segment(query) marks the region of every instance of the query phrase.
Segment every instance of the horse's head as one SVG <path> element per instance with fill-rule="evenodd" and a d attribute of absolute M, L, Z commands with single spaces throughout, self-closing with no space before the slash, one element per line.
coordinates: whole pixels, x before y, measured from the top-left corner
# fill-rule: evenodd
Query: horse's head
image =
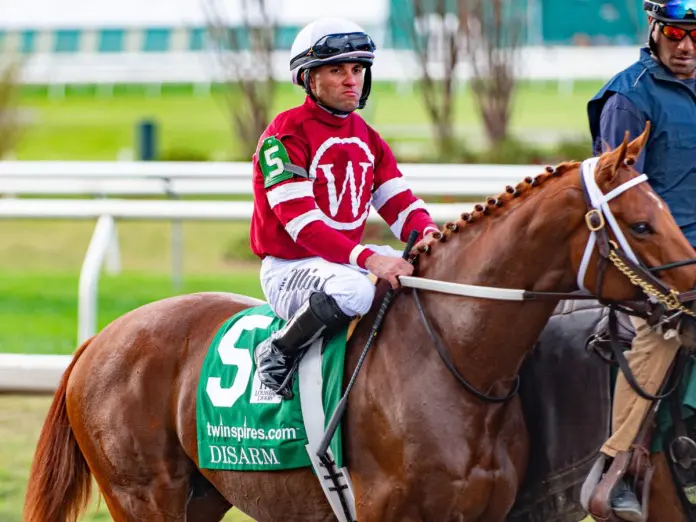
<path fill-rule="evenodd" d="M 650 271 L 664 265 L 694 259 L 694 251 L 671 215 L 666 204 L 650 187 L 647 175 L 636 172 L 633 166 L 645 145 L 650 129 L 649 122 L 643 134 L 630 143 L 627 136 L 618 148 L 581 163 L 571 162 L 563 163 L 533 178 L 529 177 L 517 185 L 462 214 L 460 219 L 446 224 L 443 231 L 424 238 L 414 248 L 413 255 L 426 254 L 429 259 L 419 260 L 419 275 L 437 279 L 526 289 L 534 293 L 568 292 L 574 284 L 606 301 L 631 301 L 642 297 L 641 291 L 672 309 L 678 304 L 678 292 L 690 291 L 696 284 L 696 265 L 681 264 L 668 270 Z M 452 248 L 432 248 L 436 243 L 453 242 Z"/>
<path fill-rule="evenodd" d="M 578 284 L 604 299 L 617 300 L 631 299 L 637 295 L 638 281 L 632 274 L 639 273 L 644 282 L 659 287 L 660 281 L 650 280 L 648 269 L 694 257 L 694 251 L 676 223 L 663 200 L 654 192 L 644 177 L 633 169 L 636 157 L 640 154 L 646 142 L 650 128 L 649 122 L 642 135 L 629 143 L 628 135 L 617 149 L 606 152 L 597 159 L 584 162 L 581 168 L 585 171 L 583 185 L 588 212 L 585 218 L 585 223 L 573 238 L 571 251 L 572 263 L 578 274 Z M 659 277 L 667 292 L 671 289 L 678 291 L 690 290 L 696 283 L 696 266 L 690 265 L 660 272 Z"/>

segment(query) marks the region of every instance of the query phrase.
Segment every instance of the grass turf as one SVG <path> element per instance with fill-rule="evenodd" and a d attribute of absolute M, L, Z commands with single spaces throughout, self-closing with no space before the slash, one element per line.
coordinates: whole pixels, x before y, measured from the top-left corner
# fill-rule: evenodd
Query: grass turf
<path fill-rule="evenodd" d="M 76 274 L 25 274 L 15 273 L 0 275 L 0 353 L 63 354 L 70 354 L 77 348 L 77 298 L 78 278 Z M 123 274 L 111 277 L 103 276 L 99 287 L 98 310 L 98 329 L 102 327 L 123 314 L 144 304 L 179 293 L 190 293 L 202 291 L 227 291 L 263 298 L 258 281 L 258 270 L 244 269 L 228 277 L 218 276 L 198 276 L 186 278 L 182 290 L 173 293 L 169 277 L 150 274 Z"/>
<path fill-rule="evenodd" d="M 160 151 L 199 155 L 214 159 L 244 159 L 229 128 L 225 102 L 220 93 L 196 95 L 187 90 L 175 89 L 156 96 L 142 90 L 118 92 L 112 97 L 98 95 L 89 90 L 69 92 L 66 97 L 54 98 L 43 92 L 25 91 L 20 99 L 27 123 L 16 152 L 17 159 L 114 160 L 123 149 L 135 149 L 134 127 L 139 120 L 151 118 L 160 123 Z M 556 83 L 548 82 L 520 83 L 513 107 L 512 127 L 515 134 L 527 140 L 546 143 L 566 134 L 589 139 L 587 130 L 586 103 L 602 84 L 595 82 L 576 82 L 571 92 L 561 93 Z M 421 143 L 418 149 L 427 151 L 432 132 L 417 88 L 410 89 L 391 84 L 376 84 L 367 109 L 361 114 L 389 140 L 397 152 L 413 150 L 415 141 Z M 481 120 L 474 106 L 470 91 L 461 88 L 456 97 L 455 120 L 459 133 L 470 143 L 482 143 Z M 302 102 L 303 93 L 299 88 L 288 84 L 279 84 L 274 106 L 275 113 Z"/>
<path fill-rule="evenodd" d="M 94 225 L 92 221 L 0 220 L 0 352 L 37 353 L 71 353 L 76 347 L 78 274 Z M 171 227 L 169 223 L 143 222 L 119 222 L 118 232 L 124 273 L 113 276 L 103 273 L 99 282 L 98 327 L 102 327 L 115 318 L 130 310 L 148 302 L 176 294 L 203 291 L 226 291 L 262 297 L 258 275 L 259 261 L 243 261 L 249 258 L 247 223 L 189 222 L 183 223 L 184 253 L 184 275 L 182 288 L 173 288 L 171 274 Z"/>

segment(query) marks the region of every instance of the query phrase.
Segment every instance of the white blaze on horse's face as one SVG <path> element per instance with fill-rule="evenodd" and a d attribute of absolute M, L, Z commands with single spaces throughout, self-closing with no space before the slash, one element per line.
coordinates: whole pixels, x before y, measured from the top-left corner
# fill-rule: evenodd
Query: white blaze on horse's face
<path fill-rule="evenodd" d="M 648 196 L 654 200 L 658 208 L 662 211 L 665 209 L 665 208 L 662 202 L 657 196 L 656 194 L 652 192 L 648 192 Z"/>

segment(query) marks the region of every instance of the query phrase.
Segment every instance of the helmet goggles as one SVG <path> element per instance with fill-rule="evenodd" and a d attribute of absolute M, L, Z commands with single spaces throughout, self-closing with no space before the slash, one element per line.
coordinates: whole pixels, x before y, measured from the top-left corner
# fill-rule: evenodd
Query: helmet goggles
<path fill-rule="evenodd" d="M 664 3 L 660 3 L 649 0 L 645 0 L 644 5 L 647 12 L 655 15 L 659 18 L 665 18 L 671 21 L 676 22 L 683 21 L 689 23 L 696 22 L 696 0 L 668 0 Z"/>
<path fill-rule="evenodd" d="M 346 53 L 358 51 L 369 52 L 371 53 L 375 51 L 376 47 L 369 35 L 360 32 L 355 33 L 333 34 L 324 36 L 319 40 L 307 51 L 305 55 L 318 59 L 328 59 Z"/>

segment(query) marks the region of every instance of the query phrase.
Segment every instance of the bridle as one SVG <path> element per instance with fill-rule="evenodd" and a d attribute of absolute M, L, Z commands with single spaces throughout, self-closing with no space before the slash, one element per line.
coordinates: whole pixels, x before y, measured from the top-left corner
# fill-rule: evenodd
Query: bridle
<path fill-rule="evenodd" d="M 598 292 L 601 292 L 604 271 L 608 263 L 612 264 L 636 286 L 640 288 L 649 300 L 663 305 L 667 311 L 678 311 L 696 318 L 696 313 L 686 307 L 684 303 L 696 300 L 695 290 L 680 293 L 665 284 L 651 273 L 674 267 L 674 263 L 650 269 L 637 258 L 609 207 L 610 201 L 627 190 L 647 180 L 647 174 L 642 174 L 624 183 L 607 194 L 602 193 L 596 182 L 595 172 L 598 158 L 593 158 L 582 163 L 582 185 L 586 203 L 589 209 L 584 219 L 591 233 L 583 256 L 577 279 L 578 287 L 586 291 L 584 281 L 589 260 L 596 245 L 600 258 L 600 267 L 597 284 Z M 696 259 L 677 262 L 681 266 L 696 263 Z M 607 229 L 607 224 L 619 244 L 610 239 Z M 602 303 L 613 304 L 602 299 L 601 295 L 597 295 L 597 299 Z"/>
<path fill-rule="evenodd" d="M 596 181 L 596 171 L 599 158 L 590 158 L 581 164 L 581 186 L 587 208 L 585 222 L 590 232 L 577 277 L 578 286 L 583 293 L 539 292 L 454 283 L 404 275 L 398 279 L 402 286 L 411 288 L 416 307 L 427 331 L 445 365 L 465 389 L 480 400 L 493 403 L 501 403 L 514 396 L 519 390 L 520 378 L 518 374 L 510 392 L 501 396 L 493 396 L 483 393 L 467 382 L 454 365 L 447 350 L 437 336 L 422 306 L 418 293 L 419 289 L 454 295 L 501 300 L 526 301 L 530 300 L 593 299 L 610 307 L 610 324 L 614 319 L 613 314 L 618 308 L 634 315 L 645 315 L 647 307 L 662 306 L 661 314 L 671 313 L 673 317 L 680 314 L 696 317 L 696 313 L 684 305 L 696 299 L 696 289 L 684 292 L 679 292 L 663 283 L 653 273 L 696 263 L 696 258 L 679 261 L 656 267 L 649 268 L 637 258 L 609 207 L 609 202 L 624 192 L 648 180 L 647 174 L 642 174 L 623 183 L 606 194 L 602 193 Z M 619 302 L 604 299 L 600 296 L 606 268 L 609 264 L 613 265 L 647 296 L 648 303 L 643 301 Z M 649 400 L 657 400 L 669 394 L 672 390 L 662 395 L 651 395 L 640 388 L 630 370 L 616 339 L 611 336 L 615 356 L 629 383 L 640 396 Z M 598 253 L 597 295 L 591 295 L 584 285 L 591 256 L 596 249 Z M 610 239 L 609 230 L 617 240 Z"/>

